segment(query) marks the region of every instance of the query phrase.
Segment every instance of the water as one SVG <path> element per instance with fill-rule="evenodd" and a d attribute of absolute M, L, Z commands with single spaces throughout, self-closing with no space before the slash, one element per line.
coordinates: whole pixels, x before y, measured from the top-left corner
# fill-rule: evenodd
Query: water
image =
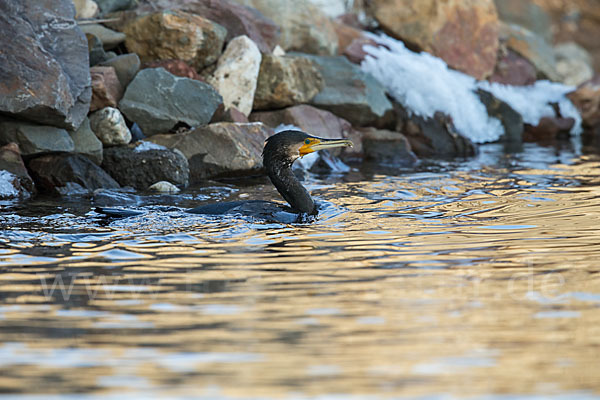
<path fill-rule="evenodd" d="M 107 223 L 93 212 L 89 199 L 39 199 L 30 203 L 3 202 L 0 220 L 0 391 L 24 398 L 67 398 L 348 399 L 391 397 L 438 399 L 469 397 L 496 399 L 600 399 L 600 221 L 600 159 L 565 145 L 560 148 L 527 145 L 522 153 L 507 155 L 492 144 L 473 160 L 423 165 L 418 172 L 364 168 L 335 176 L 309 175 L 305 183 L 325 207 L 318 221 L 288 224 L 232 217 L 222 218 L 185 215 L 175 209 L 155 211 L 170 202 L 182 208 L 213 199 L 276 198 L 276 192 L 261 179 L 247 185 L 220 183 L 193 188 L 176 197 L 142 196 L 127 200 L 152 211 L 145 215 Z"/>

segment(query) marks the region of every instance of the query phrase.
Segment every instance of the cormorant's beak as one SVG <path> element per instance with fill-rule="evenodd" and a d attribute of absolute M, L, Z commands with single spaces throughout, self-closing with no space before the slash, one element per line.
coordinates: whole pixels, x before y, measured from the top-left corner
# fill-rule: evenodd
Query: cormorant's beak
<path fill-rule="evenodd" d="M 299 152 L 300 156 L 302 157 L 307 154 L 324 149 L 328 149 L 340 147 L 353 147 L 352 141 L 345 139 L 327 139 L 312 137 L 306 139 L 303 145 L 300 147 Z"/>

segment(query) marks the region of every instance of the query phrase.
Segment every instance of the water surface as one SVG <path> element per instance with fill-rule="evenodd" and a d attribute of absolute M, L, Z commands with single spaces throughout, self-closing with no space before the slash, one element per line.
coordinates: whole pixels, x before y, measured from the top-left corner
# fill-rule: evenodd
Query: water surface
<path fill-rule="evenodd" d="M 233 216 L 222 218 L 188 215 L 159 205 L 191 206 L 216 199 L 277 198 L 275 190 L 261 178 L 249 184 L 215 182 L 190 189 L 176 197 L 136 196 L 136 206 L 151 210 L 147 215 L 108 222 L 92 211 L 95 199 L 79 198 L 0 203 L 0 391 L 39 399 L 68 394 L 75 398 L 202 398 L 210 399 L 289 398 L 458 398 L 466 396 L 499 399 L 526 398 L 583 399 L 600 397 L 600 204 L 600 159 L 566 145 L 561 148 L 527 145 L 522 153 L 505 155 L 500 146 L 490 145 L 476 159 L 423 165 L 417 171 L 360 168 L 338 175 L 307 175 L 305 183 L 324 208 L 317 221 L 289 224 Z"/>

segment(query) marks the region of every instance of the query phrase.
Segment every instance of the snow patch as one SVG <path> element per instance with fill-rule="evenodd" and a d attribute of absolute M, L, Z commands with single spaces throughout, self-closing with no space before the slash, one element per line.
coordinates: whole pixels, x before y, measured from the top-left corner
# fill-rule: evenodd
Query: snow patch
<path fill-rule="evenodd" d="M 361 64 L 361 68 L 372 75 L 385 86 L 390 94 L 412 114 L 428 118 L 432 118 L 437 111 L 451 116 L 458 132 L 476 143 L 494 142 L 504 134 L 504 128 L 498 119 L 489 116 L 485 107 L 475 92 L 479 89 L 486 90 L 507 103 L 523 116 L 525 122 L 536 126 L 542 116 L 557 116 L 549 103 L 558 103 L 562 116 L 575 118 L 576 123 L 571 133 L 577 134 L 581 132 L 581 118 L 576 109 L 565 94 L 573 90 L 573 87 L 547 81 L 539 81 L 529 87 L 519 87 L 479 81 L 461 72 L 450 69 L 444 61 L 428 53 L 416 53 L 407 49 L 403 43 L 381 33 L 381 35 L 368 35 L 383 47 L 365 45 L 364 50 L 369 54 Z"/>
<path fill-rule="evenodd" d="M 153 150 L 168 150 L 166 147 L 152 142 L 146 141 L 140 141 L 138 145 L 135 147 L 134 151 L 140 153 L 138 152 L 143 152 Z"/>
<path fill-rule="evenodd" d="M 5 170 L 0 170 L 0 198 L 4 198 L 15 197 L 19 196 L 19 190 L 14 186 L 14 182 L 18 179 L 15 175 Z"/>

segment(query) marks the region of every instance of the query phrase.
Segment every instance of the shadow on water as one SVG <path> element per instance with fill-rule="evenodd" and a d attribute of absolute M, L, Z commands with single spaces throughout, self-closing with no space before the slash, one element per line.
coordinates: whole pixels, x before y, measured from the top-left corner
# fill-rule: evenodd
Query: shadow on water
<path fill-rule="evenodd" d="M 64 394 L 94 398 L 208 398 L 359 398 L 384 396 L 430 398 L 471 396 L 494 399 L 530 398 L 581 399 L 600 395 L 600 282 L 597 256 L 600 252 L 599 157 L 582 154 L 576 143 L 555 148 L 526 144 L 521 152 L 507 153 L 498 145 L 483 146 L 478 158 L 421 165 L 417 171 L 366 168 L 335 176 L 308 175 L 305 183 L 324 208 L 315 222 L 296 224 L 278 223 L 237 216 L 222 218 L 183 214 L 181 210 L 211 200 L 275 199 L 278 194 L 263 178 L 244 185 L 229 182 L 191 188 L 176 196 L 137 195 L 133 193 L 99 193 L 95 198 L 39 199 L 25 203 L 3 201 L 0 220 L 0 391 L 45 399 Z M 94 203 L 117 202 L 149 210 L 145 215 L 107 222 L 92 210 Z"/>

